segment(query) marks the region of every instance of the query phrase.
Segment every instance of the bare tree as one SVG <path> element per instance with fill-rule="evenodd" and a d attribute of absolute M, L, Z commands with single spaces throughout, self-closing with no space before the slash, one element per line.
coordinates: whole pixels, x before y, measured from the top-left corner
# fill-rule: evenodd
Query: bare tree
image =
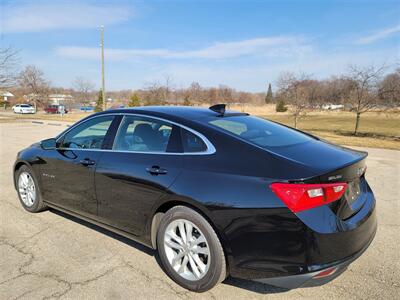
<path fill-rule="evenodd" d="M 163 101 L 166 102 L 170 101 L 172 96 L 173 88 L 173 79 L 172 75 L 168 74 L 165 74 L 163 75 L 164 79 L 164 86 L 162 87 L 163 91 Z M 177 97 L 175 100 L 175 104 L 177 104 Z"/>
<path fill-rule="evenodd" d="M 221 101 L 223 103 L 232 103 L 234 99 L 233 100 L 233 95 L 235 91 L 233 89 L 226 85 L 219 85 L 218 91 L 219 97 L 219 101 Z"/>
<path fill-rule="evenodd" d="M 208 100 L 210 105 L 212 105 L 216 104 L 220 102 L 219 99 L 219 93 L 217 88 L 209 88 L 208 91 Z"/>
<path fill-rule="evenodd" d="M 383 65 L 378 67 L 372 66 L 362 67 L 353 65 L 349 67 L 350 71 L 347 77 L 352 83 L 351 94 L 350 92 L 349 103 L 351 106 L 351 110 L 356 113 L 356 122 L 354 131 L 354 135 L 357 135 L 358 132 L 361 115 L 362 114 L 371 110 L 379 106 L 379 84 L 382 78 L 384 70 L 387 68 Z"/>
<path fill-rule="evenodd" d="M 240 105 L 241 107 L 241 111 L 244 112 L 244 108 L 245 104 L 250 102 L 252 97 L 252 94 L 247 92 L 237 92 L 236 95 L 236 100 Z"/>
<path fill-rule="evenodd" d="M 382 101 L 382 104 L 388 107 L 396 107 L 400 105 L 400 68 L 397 68 L 396 71 L 386 75 L 379 85 L 379 96 Z"/>
<path fill-rule="evenodd" d="M 49 85 L 48 81 L 46 81 L 44 77 L 44 73 L 34 65 L 29 65 L 18 75 L 18 81 L 19 85 L 23 88 L 26 93 L 28 93 L 31 99 L 34 103 L 35 107 L 38 105 L 42 107 L 47 100 L 49 92 Z"/>
<path fill-rule="evenodd" d="M 190 95 L 189 98 L 190 102 L 195 102 L 199 103 L 203 101 L 203 89 L 198 82 L 192 82 L 189 88 L 188 87 L 189 95 Z"/>
<path fill-rule="evenodd" d="M 165 103 L 164 101 L 165 93 L 164 87 L 157 81 L 153 81 L 153 82 L 146 83 L 145 87 L 143 91 L 143 95 L 142 97 L 144 101 L 145 105 L 161 105 Z"/>
<path fill-rule="evenodd" d="M 17 72 L 16 70 L 19 60 L 18 50 L 16 50 L 11 47 L 4 48 L 0 48 L 0 88 L 5 88 L 10 87 L 15 85 L 17 76 L 16 74 Z"/>
<path fill-rule="evenodd" d="M 311 93 L 312 89 L 310 89 L 310 76 L 303 73 L 301 73 L 298 75 L 289 72 L 287 73 L 283 73 L 279 78 L 277 82 L 277 86 L 279 87 L 279 91 L 280 97 L 287 100 L 286 102 L 291 106 L 290 110 L 292 115 L 294 119 L 294 127 L 297 128 L 298 123 L 298 119 L 306 113 L 306 110 L 310 102 Z"/>
<path fill-rule="evenodd" d="M 72 83 L 73 89 L 77 92 L 79 101 L 86 107 L 90 101 L 90 96 L 95 87 L 95 84 L 89 80 L 82 77 L 76 77 L 74 81 Z"/>
<path fill-rule="evenodd" d="M 349 98 L 353 83 L 348 78 L 338 77 L 334 76 L 327 80 L 319 82 L 320 88 L 320 92 L 318 101 L 320 105 L 321 104 L 329 103 L 336 104 L 344 104 L 347 99 Z"/>

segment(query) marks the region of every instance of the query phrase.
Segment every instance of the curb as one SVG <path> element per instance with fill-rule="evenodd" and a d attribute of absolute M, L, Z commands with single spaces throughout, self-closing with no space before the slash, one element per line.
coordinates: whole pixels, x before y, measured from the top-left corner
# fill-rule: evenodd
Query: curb
<path fill-rule="evenodd" d="M 46 123 L 42 121 L 31 121 L 31 123 L 36 124 L 46 125 L 55 126 L 63 126 L 70 127 L 70 124 L 54 123 Z"/>

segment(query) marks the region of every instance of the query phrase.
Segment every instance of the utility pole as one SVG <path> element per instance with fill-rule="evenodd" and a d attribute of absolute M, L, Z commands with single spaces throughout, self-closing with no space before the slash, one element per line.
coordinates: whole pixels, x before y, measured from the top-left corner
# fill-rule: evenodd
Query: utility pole
<path fill-rule="evenodd" d="M 103 107 L 103 111 L 105 111 L 107 107 L 105 95 L 105 82 L 104 63 L 104 26 L 102 25 L 100 26 L 101 32 L 101 54 L 102 72 L 102 89 Z"/>

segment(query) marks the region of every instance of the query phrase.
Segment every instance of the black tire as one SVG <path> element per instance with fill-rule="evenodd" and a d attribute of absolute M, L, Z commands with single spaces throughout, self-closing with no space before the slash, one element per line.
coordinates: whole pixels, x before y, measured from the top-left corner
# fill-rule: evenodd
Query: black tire
<path fill-rule="evenodd" d="M 176 283 L 189 290 L 197 292 L 204 292 L 212 288 L 226 278 L 226 264 L 224 252 L 218 237 L 213 228 L 204 217 L 194 210 L 184 206 L 176 206 L 167 211 L 163 217 L 158 228 L 157 235 L 157 247 L 162 266 L 169 277 L 176 282 Z M 194 224 L 203 234 L 207 241 L 211 258 L 209 267 L 204 276 L 198 280 L 188 280 L 182 277 L 172 267 L 168 260 L 164 245 L 164 238 L 166 229 L 170 223 L 178 219 L 182 219 L 187 220 Z"/>
<path fill-rule="evenodd" d="M 17 188 L 17 193 L 22 206 L 25 210 L 29 212 L 34 213 L 40 212 L 46 209 L 47 209 L 47 207 L 44 203 L 42 198 L 40 188 L 37 180 L 32 170 L 32 169 L 25 165 L 22 165 L 15 173 L 15 180 Z M 35 185 L 36 196 L 34 202 L 32 206 L 27 206 L 22 199 L 22 198 L 19 191 L 18 184 L 20 175 L 25 172 L 28 173 L 31 177 L 32 178 Z"/>

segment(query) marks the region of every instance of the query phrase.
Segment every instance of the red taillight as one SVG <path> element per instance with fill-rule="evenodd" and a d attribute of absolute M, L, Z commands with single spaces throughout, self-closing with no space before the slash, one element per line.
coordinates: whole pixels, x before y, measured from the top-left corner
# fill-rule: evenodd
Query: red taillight
<path fill-rule="evenodd" d="M 302 211 L 327 204 L 340 199 L 346 190 L 347 184 L 345 183 L 319 184 L 302 184 L 280 183 L 272 183 L 270 186 L 273 192 L 287 205 L 289 209 L 296 213 Z"/>
<path fill-rule="evenodd" d="M 325 270 L 320 272 L 314 276 L 312 277 L 315 279 L 321 278 L 324 277 L 329 276 L 336 272 L 337 268 L 336 267 L 332 267 L 330 268 L 329 268 Z"/>

